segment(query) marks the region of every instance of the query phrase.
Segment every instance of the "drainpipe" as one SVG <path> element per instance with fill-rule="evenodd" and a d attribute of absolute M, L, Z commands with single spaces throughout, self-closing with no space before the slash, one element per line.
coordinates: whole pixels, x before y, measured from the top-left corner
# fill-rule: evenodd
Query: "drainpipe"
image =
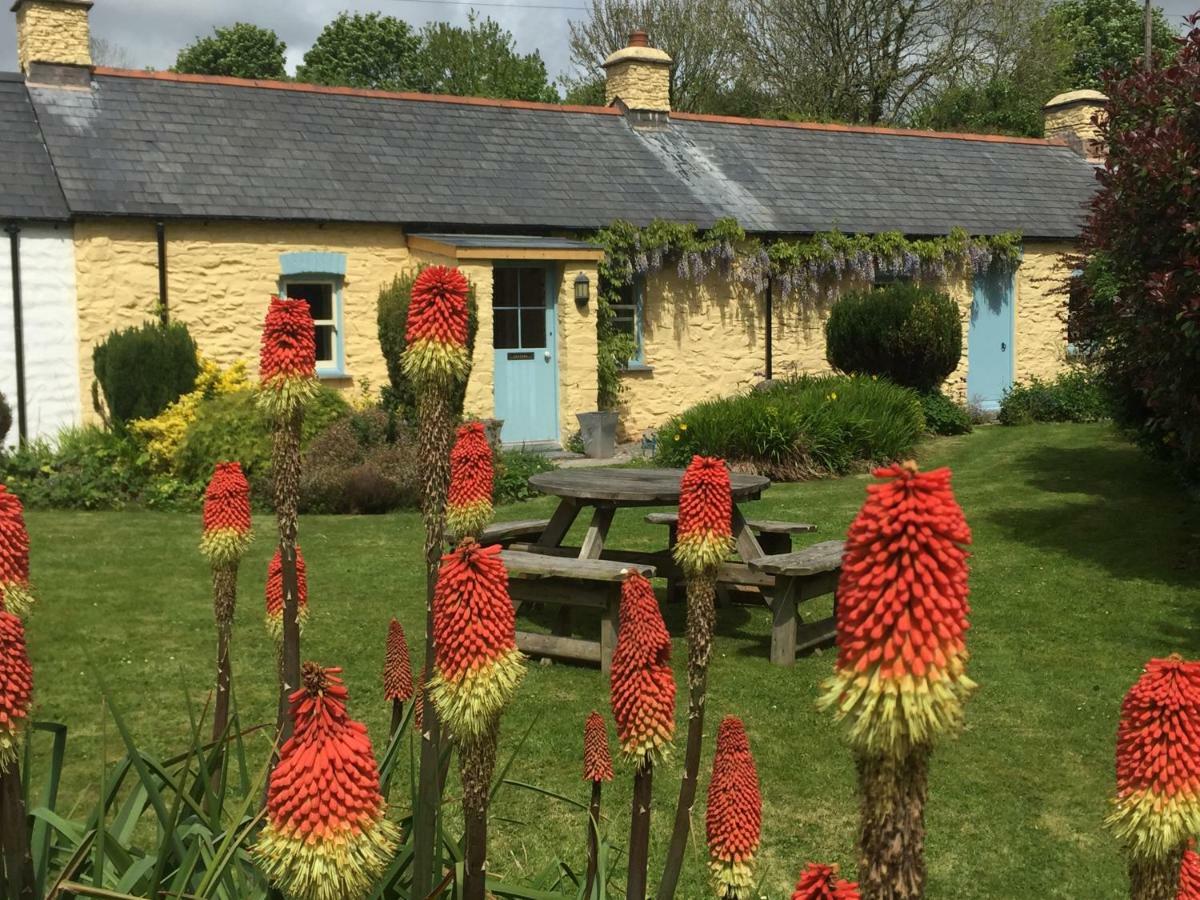
<path fill-rule="evenodd" d="M 768 273 L 765 301 L 765 356 L 764 379 L 770 381 L 773 377 L 773 277 Z"/>
<path fill-rule="evenodd" d="M 169 323 L 167 263 L 166 250 L 166 242 L 165 221 L 159 220 L 155 223 L 157 246 L 158 282 L 159 292 L 158 310 L 161 324 L 165 326 Z"/>
<path fill-rule="evenodd" d="M 15 355 L 18 433 L 19 441 L 23 445 L 27 440 L 25 365 L 23 338 L 22 303 L 20 261 L 20 226 L 15 222 L 11 222 L 4 228 L 10 239 L 13 320 Z"/>

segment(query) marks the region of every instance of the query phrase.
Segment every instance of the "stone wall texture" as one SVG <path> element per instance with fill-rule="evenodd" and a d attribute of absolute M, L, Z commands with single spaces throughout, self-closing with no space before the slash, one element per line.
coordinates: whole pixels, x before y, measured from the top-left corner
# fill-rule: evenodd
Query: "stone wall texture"
<path fill-rule="evenodd" d="M 619 98 L 629 109 L 665 112 L 671 110 L 669 93 L 670 73 L 669 65 L 651 63 L 634 59 L 613 64 L 607 69 L 606 86 L 606 105 Z"/>
<path fill-rule="evenodd" d="M 1088 150 L 1089 155 L 1097 155 L 1096 148 L 1103 146 L 1099 130 L 1091 120 L 1094 115 L 1103 109 L 1103 102 L 1089 101 L 1078 101 L 1071 103 L 1046 109 L 1044 115 L 1045 136 L 1052 139 L 1076 136 L 1083 141 L 1083 147 Z"/>
<path fill-rule="evenodd" d="M 90 43 L 87 7 L 82 5 L 35 0 L 23 4 L 16 12 L 18 65 L 25 72 L 31 62 L 42 62 L 91 66 Z"/>

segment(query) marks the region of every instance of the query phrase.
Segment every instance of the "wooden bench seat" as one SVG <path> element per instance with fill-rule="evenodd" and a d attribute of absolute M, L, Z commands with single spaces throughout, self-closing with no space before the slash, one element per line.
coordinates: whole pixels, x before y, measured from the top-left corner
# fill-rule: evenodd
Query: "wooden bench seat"
<path fill-rule="evenodd" d="M 497 544 L 506 547 L 515 541 L 530 538 L 536 539 L 542 535 L 549 523 L 549 519 L 530 519 L 493 523 L 488 525 L 481 532 L 480 543 L 486 545 Z"/>
<path fill-rule="evenodd" d="M 835 639 L 836 593 L 844 545 L 844 541 L 824 541 L 794 552 L 764 556 L 748 562 L 750 569 L 775 577 L 775 587 L 770 596 L 773 620 L 770 654 L 772 663 L 784 666 L 793 666 L 797 651 L 804 651 L 831 644 Z M 824 619 L 808 623 L 800 622 L 797 610 L 799 603 L 834 592 L 834 614 Z"/>
<path fill-rule="evenodd" d="M 569 637 L 564 634 L 544 634 L 517 630 L 517 647 L 529 655 L 554 657 L 599 664 L 603 674 L 609 674 L 616 641 L 621 584 L 630 572 L 637 571 L 649 578 L 656 574 L 652 565 L 594 559 L 582 559 L 506 548 L 501 555 L 509 575 L 509 592 L 518 610 L 523 602 L 557 605 L 565 615 L 560 624 L 569 624 L 569 609 L 576 607 L 599 609 L 601 618 L 599 641 L 591 641 Z"/>
<path fill-rule="evenodd" d="M 812 533 L 818 529 L 813 524 L 761 519 L 747 520 L 747 524 L 758 537 L 760 546 L 766 554 L 780 554 L 790 552 L 792 548 L 792 535 Z M 677 531 L 678 517 L 677 512 L 653 512 L 646 515 L 645 521 L 650 524 L 667 525 L 670 530 L 670 546 L 674 546 Z"/>

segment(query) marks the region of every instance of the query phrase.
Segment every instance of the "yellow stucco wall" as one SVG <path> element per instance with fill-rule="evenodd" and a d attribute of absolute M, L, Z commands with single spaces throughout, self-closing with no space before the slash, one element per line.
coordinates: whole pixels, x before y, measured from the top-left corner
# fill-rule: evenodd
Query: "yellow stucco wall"
<path fill-rule="evenodd" d="M 27 0 L 17 9 L 16 16 L 18 63 L 23 72 L 31 62 L 43 62 L 91 66 L 88 18 L 88 5 L 47 0 Z"/>
<path fill-rule="evenodd" d="M 1066 317 L 1067 303 L 1066 280 L 1070 273 L 1062 260 L 1063 255 L 1077 249 L 1071 242 L 1025 244 L 1021 267 L 1017 270 L 1015 324 L 1015 377 L 1018 382 L 1033 377 L 1052 378 L 1066 366 Z"/>

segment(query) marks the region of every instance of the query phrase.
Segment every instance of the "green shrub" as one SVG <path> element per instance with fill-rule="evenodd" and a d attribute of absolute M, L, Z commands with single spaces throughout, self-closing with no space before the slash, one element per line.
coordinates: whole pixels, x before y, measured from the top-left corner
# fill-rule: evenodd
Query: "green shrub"
<path fill-rule="evenodd" d="M 135 419 L 154 417 L 185 393 L 192 390 L 200 370 L 196 346 L 185 325 L 148 323 L 141 326 L 113 332 L 93 350 L 94 371 L 112 421 L 119 424 Z"/>
<path fill-rule="evenodd" d="M 529 486 L 528 480 L 532 475 L 553 469 L 554 465 L 543 454 L 521 451 L 503 451 L 498 454 L 495 462 L 494 501 L 496 505 L 518 502 L 538 496 L 538 492 Z"/>
<path fill-rule="evenodd" d="M 964 407 L 952 401 L 940 391 L 936 390 L 922 394 L 921 398 L 926 430 L 929 434 L 948 436 L 970 433 L 973 429 L 970 412 Z"/>
<path fill-rule="evenodd" d="M 267 421 L 257 407 L 254 390 L 244 390 L 204 399 L 197 407 L 195 420 L 189 425 L 178 452 L 179 474 L 187 481 L 207 481 L 215 463 L 234 459 L 240 463 L 257 491 L 261 492 L 269 481 L 272 441 Z M 304 446 L 331 423 L 349 413 L 349 406 L 337 391 L 322 384 L 313 402 L 307 407 L 303 422 L 302 439 Z"/>
<path fill-rule="evenodd" d="M 406 345 L 405 338 L 407 315 L 413 284 L 421 269 L 396 275 L 390 285 L 381 289 L 377 303 L 377 327 L 380 346 L 388 374 L 389 384 L 383 391 L 385 405 L 400 412 L 408 421 L 415 421 L 416 400 L 412 386 L 403 372 L 402 359 Z M 473 353 L 478 324 L 477 304 L 473 285 L 468 294 L 468 351 Z M 461 416 L 466 388 L 465 380 L 458 390 L 452 409 Z"/>
<path fill-rule="evenodd" d="M 1094 422 L 1110 418 L 1112 414 L 1111 403 L 1105 386 L 1097 375 L 1085 368 L 1079 367 L 1065 371 L 1052 381 L 1035 378 L 1012 387 L 1001 400 L 998 421 L 1006 425 L 1021 425 L 1039 422 Z"/>
<path fill-rule="evenodd" d="M 834 304 L 825 326 L 827 359 L 834 368 L 844 373 L 885 377 L 897 384 L 925 392 L 935 389 L 957 368 L 962 353 L 962 328 L 958 306 L 948 295 L 909 283 L 897 283 L 873 291 L 850 293 Z"/>
<path fill-rule="evenodd" d="M 380 409 L 366 409 L 336 420 L 314 438 L 304 456 L 300 489 L 300 507 L 302 512 L 370 514 L 387 512 L 402 507 L 415 507 L 419 504 L 422 470 L 416 436 L 412 428 Z"/>
<path fill-rule="evenodd" d="M 722 456 L 737 468 L 756 471 L 778 480 L 787 481 L 849 472 L 869 464 L 896 460 L 909 454 L 925 429 L 920 398 L 915 392 L 880 379 L 842 376 L 804 376 L 775 383 L 769 388 L 698 404 L 667 422 L 657 433 L 656 462 L 673 467 L 684 467 L 694 454 Z"/>

